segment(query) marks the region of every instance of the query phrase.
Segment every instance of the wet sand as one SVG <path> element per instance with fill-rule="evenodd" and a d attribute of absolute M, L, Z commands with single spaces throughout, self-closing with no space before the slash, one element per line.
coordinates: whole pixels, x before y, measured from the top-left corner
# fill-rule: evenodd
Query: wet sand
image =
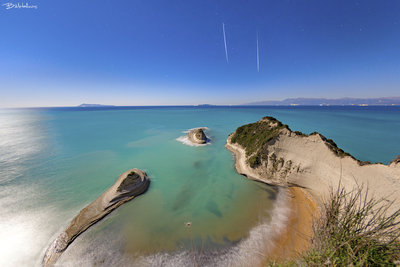
<path fill-rule="evenodd" d="M 277 237 L 273 239 L 274 247 L 266 252 L 265 260 L 261 266 L 266 266 L 270 262 L 282 262 L 286 260 L 294 259 L 297 255 L 308 250 L 310 246 L 310 242 L 312 237 L 313 227 L 313 222 L 314 218 L 318 218 L 320 211 L 317 203 L 306 190 L 297 186 L 289 187 L 290 214 L 285 229 Z M 250 168 L 247 164 L 244 149 L 237 145 L 230 142 L 231 135 L 227 141 L 226 148 L 235 154 L 235 167 L 238 173 L 245 174 L 248 179 L 257 180 L 262 182 L 266 182 L 254 172 Z"/>
<path fill-rule="evenodd" d="M 275 243 L 273 248 L 266 260 L 271 261 L 280 262 L 293 259 L 299 254 L 308 250 L 309 249 L 313 231 L 313 221 L 319 213 L 319 209 L 316 203 L 306 191 L 299 187 L 289 187 L 289 193 L 291 209 L 290 216 L 286 228 L 274 241 Z"/>

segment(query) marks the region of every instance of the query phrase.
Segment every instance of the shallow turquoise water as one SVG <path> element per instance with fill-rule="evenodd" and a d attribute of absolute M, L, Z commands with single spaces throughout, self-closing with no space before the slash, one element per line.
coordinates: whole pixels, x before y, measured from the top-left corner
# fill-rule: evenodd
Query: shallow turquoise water
<path fill-rule="evenodd" d="M 293 129 L 308 133 L 317 131 L 332 139 L 342 148 L 361 160 L 387 163 L 400 152 L 400 108 L 396 107 L 222 107 L 200 108 L 193 107 L 131 108 L 92 109 L 65 108 L 41 109 L 0 110 L 0 252 L 0 266 L 31 266 L 40 262 L 43 251 L 50 242 L 79 210 L 92 201 L 113 184 L 118 175 L 128 169 L 135 167 L 147 171 L 152 181 L 149 192 L 122 207 L 77 239 L 60 261 L 64 265 L 75 265 L 79 263 L 106 265 L 112 262 L 122 265 L 130 263 L 157 265 L 161 260 L 166 265 L 185 265 L 185 251 L 202 250 L 205 263 L 208 254 L 219 253 L 221 265 L 232 250 L 237 256 L 247 250 L 238 248 L 243 240 L 252 238 L 251 231 L 271 220 L 271 214 L 277 195 L 277 189 L 249 181 L 236 173 L 233 167 L 232 155 L 224 147 L 227 136 L 241 125 L 259 120 L 262 116 L 274 116 Z M 201 147 L 190 147 L 179 142 L 175 139 L 184 135 L 184 130 L 207 125 L 212 144 Z M 185 225 L 187 221 L 193 223 L 189 230 Z"/>

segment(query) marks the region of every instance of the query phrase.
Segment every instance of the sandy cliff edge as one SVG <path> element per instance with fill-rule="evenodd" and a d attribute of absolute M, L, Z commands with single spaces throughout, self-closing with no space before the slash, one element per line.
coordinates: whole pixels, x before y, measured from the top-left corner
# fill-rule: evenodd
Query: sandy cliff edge
<path fill-rule="evenodd" d="M 389 212 L 400 209 L 400 166 L 400 162 L 397 158 L 388 165 L 378 163 L 374 164 L 361 162 L 350 155 L 337 148 L 335 144 L 318 133 L 307 135 L 292 131 L 287 127 L 282 127 L 279 132 L 260 149 L 261 163 L 253 168 L 249 165 L 248 161 L 251 155 L 246 155 L 245 147 L 231 141 L 236 132 L 230 135 L 227 140 L 226 148 L 235 154 L 235 167 L 237 171 L 251 179 L 258 180 L 272 185 L 287 186 L 297 186 L 305 189 L 320 205 L 329 197 L 330 189 L 336 189 L 340 183 L 348 192 L 360 186 L 368 187 L 370 197 L 394 202 Z M 264 118 L 256 123 L 276 123 L 268 118 Z"/>
<path fill-rule="evenodd" d="M 317 203 L 306 190 L 296 186 L 290 186 L 288 193 L 289 198 L 288 201 L 290 212 L 285 228 L 276 236 L 272 239 L 273 245 L 268 251 L 265 251 L 266 258 L 261 266 L 267 266 L 272 261 L 280 261 L 294 258 L 299 254 L 308 250 L 310 246 L 310 241 L 313 236 L 312 230 L 314 218 L 318 217 L 320 213 L 320 209 Z M 235 155 L 235 167 L 238 173 L 243 175 L 252 180 L 260 181 L 266 183 L 263 179 L 252 173 L 250 168 L 246 162 L 247 158 L 244 150 L 241 146 L 234 145 L 228 142 L 225 147 Z"/>
<path fill-rule="evenodd" d="M 295 254 L 307 248 L 311 236 L 312 218 L 319 215 L 320 209 L 325 201 L 329 199 L 331 191 L 342 185 L 348 192 L 359 187 L 368 188 L 370 198 L 383 199 L 394 204 L 387 210 L 390 214 L 400 208 L 400 156 L 387 165 L 381 164 L 372 164 L 359 161 L 336 146 L 334 142 L 317 133 L 309 135 L 291 131 L 289 127 L 270 117 L 265 117 L 251 126 L 246 134 L 246 126 L 240 127 L 240 134 L 256 135 L 258 124 L 263 124 L 260 128 L 275 131 L 264 143 L 257 139 L 255 141 L 262 144 L 259 150 L 249 154 L 244 147 L 237 142 L 232 142 L 232 138 L 237 134 L 238 130 L 229 136 L 225 147 L 235 155 L 235 167 L 238 173 L 246 176 L 250 179 L 257 180 L 268 184 L 289 187 L 292 196 L 290 202 L 292 213 L 285 231 L 275 240 L 275 248 L 269 256 L 272 259 L 292 258 Z M 252 156 L 257 158 L 255 166 L 250 166 L 249 160 Z M 301 234 L 297 233 L 300 228 Z"/>

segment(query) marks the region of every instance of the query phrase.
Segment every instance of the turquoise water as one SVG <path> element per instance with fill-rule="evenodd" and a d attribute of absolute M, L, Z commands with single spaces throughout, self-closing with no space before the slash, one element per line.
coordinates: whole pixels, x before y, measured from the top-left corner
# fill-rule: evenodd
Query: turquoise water
<path fill-rule="evenodd" d="M 140 168 L 147 172 L 152 181 L 150 189 L 146 194 L 123 206 L 78 238 L 60 259 L 60 265 L 73 266 L 78 264 L 107 266 L 111 264 L 126 265 L 186 265 L 193 262 L 192 254 L 201 255 L 201 262 L 206 265 L 226 265 L 238 260 L 247 261 L 246 255 L 256 246 L 268 245 L 268 234 L 280 226 L 270 224 L 280 213 L 274 213 L 281 192 L 275 188 L 247 180 L 234 171 L 232 154 L 224 148 L 227 136 L 241 125 L 259 120 L 262 116 L 274 116 L 293 129 L 308 133 L 317 131 L 332 139 L 342 148 L 361 160 L 387 163 L 400 153 L 400 107 L 221 107 L 199 108 L 194 107 L 142 108 L 125 107 L 101 109 L 68 108 L 0 110 L 0 266 L 31 266 L 40 263 L 44 250 L 79 210 L 92 201 L 114 183 L 119 174 L 131 168 Z M 176 140 L 189 128 L 208 126 L 207 133 L 211 139 L 211 145 L 199 147 L 188 146 Z M 185 226 L 188 221 L 192 223 L 190 228 Z"/>

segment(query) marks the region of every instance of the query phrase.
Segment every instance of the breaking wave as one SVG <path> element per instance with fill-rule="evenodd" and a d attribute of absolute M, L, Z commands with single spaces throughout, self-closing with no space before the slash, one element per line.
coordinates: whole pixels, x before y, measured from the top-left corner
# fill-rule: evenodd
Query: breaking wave
<path fill-rule="evenodd" d="M 62 266 L 94 265 L 99 266 L 139 266 L 148 267 L 163 266 L 167 267 L 194 266 L 256 266 L 262 264 L 268 254 L 274 247 L 273 241 L 284 229 L 288 221 L 290 209 L 287 189 L 280 188 L 278 192 L 276 200 L 269 218 L 265 218 L 260 224 L 251 229 L 248 236 L 235 244 L 225 248 L 204 250 L 182 250 L 172 253 L 162 252 L 150 255 L 143 256 L 135 255 L 126 255 L 122 245 L 116 240 L 113 241 L 107 238 L 107 242 L 99 242 L 99 244 L 88 246 L 83 251 L 78 247 L 73 248 L 69 252 L 72 257 L 68 257 L 62 264 Z"/>

